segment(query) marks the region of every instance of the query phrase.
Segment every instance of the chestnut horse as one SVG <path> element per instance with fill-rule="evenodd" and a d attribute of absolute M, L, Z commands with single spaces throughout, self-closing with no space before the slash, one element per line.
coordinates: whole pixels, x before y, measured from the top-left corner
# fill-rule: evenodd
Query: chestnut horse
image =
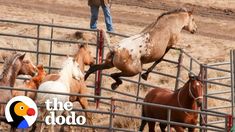
<path fill-rule="evenodd" d="M 146 96 L 144 100 L 144 102 L 161 104 L 171 106 L 178 107 L 195 110 L 198 110 L 202 103 L 203 99 L 203 85 L 198 76 L 189 76 L 189 79 L 185 85 L 181 88 L 175 91 L 168 90 L 164 88 L 160 88 L 158 87 L 150 91 Z M 170 116 L 171 121 L 190 124 L 195 125 L 197 124 L 198 114 L 198 113 L 185 112 L 177 110 L 172 109 L 171 112 L 171 118 Z M 147 105 L 143 105 L 142 112 L 142 116 L 145 117 L 167 120 L 167 110 L 168 109 L 159 107 Z M 155 122 L 148 121 L 144 120 L 142 120 L 141 125 L 139 131 L 143 131 L 145 125 L 148 123 L 149 128 L 149 132 L 154 132 L 155 124 Z M 181 126 L 174 125 L 170 125 L 178 132 L 184 132 L 185 127 Z M 161 123 L 159 123 L 162 132 L 165 132 L 165 127 L 166 129 L 167 124 Z M 188 128 L 188 132 L 194 132 L 194 128 Z"/>
<path fill-rule="evenodd" d="M 184 29 L 192 33 L 196 32 L 197 28 L 191 11 L 187 11 L 185 8 L 182 8 L 164 13 L 158 17 L 156 21 L 155 21 L 138 34 L 122 40 L 114 47 L 110 48 L 110 52 L 106 56 L 105 63 L 91 66 L 85 76 L 85 81 L 90 74 L 98 70 L 107 69 L 111 69 L 109 68 L 115 67 L 122 72 L 110 74 L 111 76 L 116 82 L 112 84 L 111 88 L 114 90 L 123 82 L 119 77 L 123 76 L 126 77 L 134 76 L 142 71 L 142 65 L 148 63 L 155 62 L 147 71 L 147 72 L 141 75 L 143 79 L 147 80 L 148 75 L 153 69 L 163 58 L 170 48 L 177 43 L 180 36 L 181 30 Z M 106 32 L 104 32 L 107 40 L 109 46 L 109 40 L 107 37 Z"/>
<path fill-rule="evenodd" d="M 35 70 L 35 66 L 30 63 L 24 63 L 24 60 L 25 54 L 21 55 L 23 54 L 15 53 L 17 54 L 13 54 L 10 56 L 4 57 L 4 63 L 3 70 L 0 76 L 0 86 L 5 86 L 14 87 L 14 86 L 16 79 L 17 75 L 21 74 L 34 75 L 36 68 Z M 8 102 L 12 97 L 11 92 L 10 90 L 6 90 L 0 89 L 1 97 L 0 95 L 0 100 L 6 102 Z M 5 106 L 4 104 L 0 104 L 0 116 L 4 116 Z M 7 123 L 6 120 L 5 122 Z M 13 128 L 12 130 L 14 130 Z"/>
<path fill-rule="evenodd" d="M 82 45 L 78 45 L 78 51 L 75 55 L 74 57 L 77 63 L 79 64 L 81 72 L 84 73 L 85 64 L 86 65 L 93 65 L 94 63 L 94 59 L 91 54 L 91 52 L 89 48 L 88 44 L 84 44 Z M 72 93 L 87 94 L 87 88 L 84 79 L 79 80 L 73 79 L 72 80 L 70 86 L 70 92 Z M 88 103 L 87 98 L 83 97 L 74 96 L 70 96 L 70 101 L 72 102 L 79 101 L 83 109 L 88 109 Z M 49 74 L 44 78 L 43 82 L 53 80 L 57 80 L 60 76 L 57 74 Z M 89 113 L 85 112 L 86 118 L 87 118 L 89 122 L 88 123 L 92 125 L 92 117 L 91 113 Z"/>
<path fill-rule="evenodd" d="M 43 65 L 39 65 L 37 66 L 38 72 L 38 74 L 29 80 L 26 81 L 26 83 L 20 86 L 17 86 L 17 88 L 25 88 L 33 90 L 37 90 L 42 81 L 46 75 L 47 74 L 44 70 Z M 12 89 L 12 93 L 13 97 L 17 96 L 21 96 L 25 95 L 25 91 L 13 90 Z M 27 92 L 26 96 L 30 97 L 31 99 L 35 100 L 36 97 L 36 93 L 34 92 Z"/>

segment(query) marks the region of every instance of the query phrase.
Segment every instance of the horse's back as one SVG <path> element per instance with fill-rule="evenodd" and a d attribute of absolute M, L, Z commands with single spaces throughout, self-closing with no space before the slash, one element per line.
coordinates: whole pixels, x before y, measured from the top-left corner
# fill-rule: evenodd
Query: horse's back
<path fill-rule="evenodd" d="M 55 81 L 48 81 L 43 83 L 39 86 L 38 90 L 41 91 L 54 92 L 69 93 L 69 91 L 67 91 L 66 85 L 62 83 Z M 67 95 L 58 94 L 48 93 L 44 94 L 46 93 L 38 93 L 37 98 L 40 104 L 41 103 L 46 103 L 44 102 L 48 99 L 52 100 L 53 98 L 57 98 L 57 100 L 62 100 L 60 101 L 68 100 L 69 96 Z"/>
<path fill-rule="evenodd" d="M 173 105 L 175 99 L 174 98 L 174 92 L 168 89 L 159 88 L 155 88 L 149 92 L 148 93 L 145 97 L 144 102 L 152 103 L 156 104 L 167 105 Z M 166 109 L 159 107 L 147 105 L 143 106 L 144 116 L 149 117 L 161 119 L 164 119 L 167 115 L 167 109 Z"/>
<path fill-rule="evenodd" d="M 167 105 L 171 104 L 173 99 L 174 99 L 174 95 L 173 97 L 174 92 L 168 89 L 159 88 L 155 88 L 149 92 L 146 96 L 144 100 L 144 102 L 154 103 L 159 104 Z"/>
<path fill-rule="evenodd" d="M 48 81 L 54 81 L 58 80 L 60 76 L 58 75 L 60 74 L 48 74 L 50 75 L 46 75 L 42 81 L 42 83 Z"/>

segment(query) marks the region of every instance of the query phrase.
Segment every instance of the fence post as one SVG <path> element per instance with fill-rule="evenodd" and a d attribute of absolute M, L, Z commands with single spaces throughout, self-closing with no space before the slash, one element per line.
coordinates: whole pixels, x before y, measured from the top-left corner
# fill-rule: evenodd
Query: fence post
<path fill-rule="evenodd" d="M 100 64 L 102 63 L 103 55 L 103 49 L 104 41 L 103 30 L 98 30 L 98 34 L 97 35 L 98 43 L 97 58 L 97 63 Z M 100 96 L 101 94 L 101 76 L 102 70 L 98 70 L 96 73 L 95 84 L 95 95 Z M 99 103 L 100 99 L 96 99 L 95 102 L 96 100 L 96 108 L 100 107 L 99 106 Z"/>
<path fill-rule="evenodd" d="M 39 40 L 40 34 L 40 25 L 37 25 L 37 40 L 36 44 L 37 48 L 36 46 L 36 53 L 37 51 L 36 56 L 36 63 L 38 66 L 39 62 L 39 44 L 40 38 Z"/>
<path fill-rule="evenodd" d="M 235 85 L 235 50 L 231 50 L 230 53 L 230 59 L 231 73 L 231 97 L 232 103 L 231 101 L 232 111 L 232 117 L 234 118 L 235 117 L 234 104 L 235 99 L 234 95 Z M 233 123 L 235 123 L 235 121 L 233 118 Z M 235 127 L 235 124 L 233 124 L 234 125 Z"/>
<path fill-rule="evenodd" d="M 111 97 L 110 110 L 110 114 L 109 127 L 109 132 L 112 132 L 113 130 L 113 119 L 114 115 L 113 114 L 115 109 L 114 106 L 115 108 L 114 104 L 115 100 Z"/>
<path fill-rule="evenodd" d="M 137 93 L 136 97 L 136 101 L 138 101 L 139 97 L 140 86 L 141 78 L 141 73 L 139 73 L 138 84 Z M 137 106 L 137 105 L 136 104 L 136 106 Z"/>
<path fill-rule="evenodd" d="M 51 56 L 52 51 L 53 41 L 52 42 L 53 36 L 53 31 L 54 33 L 53 25 L 51 28 L 51 34 L 50 38 L 51 38 L 50 43 L 50 47 L 49 51 L 50 49 L 49 53 L 50 51 L 49 60 L 49 73 L 51 73 L 51 58 L 52 54 Z M 54 19 L 52 19 L 52 25 L 54 24 Z"/>
<path fill-rule="evenodd" d="M 207 95 L 206 97 L 207 93 L 207 87 L 205 79 L 206 81 L 207 79 L 207 70 L 205 66 L 201 64 L 200 66 L 200 70 L 201 78 L 199 78 L 203 81 L 202 82 L 204 85 L 205 86 L 203 90 L 203 103 L 201 107 L 202 112 L 203 111 L 207 109 Z M 200 126 L 206 126 L 207 122 L 207 115 L 204 115 L 200 114 Z M 200 129 L 200 132 L 204 132 L 207 130 L 203 129 Z"/>
<path fill-rule="evenodd" d="M 226 120 L 226 124 L 227 132 L 230 132 L 231 128 L 232 130 L 233 122 L 233 116 L 231 115 L 227 115 Z"/>
<path fill-rule="evenodd" d="M 167 111 L 167 132 L 171 132 L 170 124 L 171 118 L 171 109 L 168 108 Z"/>
<path fill-rule="evenodd" d="M 178 59 L 178 63 L 177 72 L 176 79 L 175 90 L 177 90 L 179 86 L 179 81 L 181 70 L 181 68 L 183 60 L 183 53 L 181 48 L 180 50 L 180 54 Z"/>

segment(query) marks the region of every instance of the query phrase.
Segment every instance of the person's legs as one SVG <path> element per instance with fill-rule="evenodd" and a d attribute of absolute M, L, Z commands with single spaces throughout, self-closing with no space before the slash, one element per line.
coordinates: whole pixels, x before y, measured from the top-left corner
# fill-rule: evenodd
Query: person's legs
<path fill-rule="evenodd" d="M 90 6 L 91 15 L 90 26 L 91 29 L 97 29 L 97 23 L 99 11 L 99 7 L 97 6 Z"/>
<path fill-rule="evenodd" d="M 108 31 L 113 31 L 112 17 L 110 12 L 109 7 L 108 7 L 104 5 L 102 5 L 102 7 L 105 19 L 106 27 Z"/>

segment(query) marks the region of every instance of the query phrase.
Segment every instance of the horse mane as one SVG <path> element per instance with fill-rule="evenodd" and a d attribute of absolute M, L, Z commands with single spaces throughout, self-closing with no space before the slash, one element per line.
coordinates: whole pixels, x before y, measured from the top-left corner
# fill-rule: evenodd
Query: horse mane
<path fill-rule="evenodd" d="M 158 19 L 157 17 L 156 21 L 153 22 L 141 31 L 143 32 L 141 33 L 146 32 L 153 28 L 162 17 L 168 15 L 179 13 L 183 12 L 187 12 L 189 11 L 185 8 L 176 8 L 178 9 L 171 10 L 167 12 L 162 13 L 159 17 L 158 15 Z"/>
<path fill-rule="evenodd" d="M 178 92 L 179 91 L 183 88 L 185 88 L 183 87 L 191 81 L 190 78 L 183 86 L 175 90 L 174 92 Z"/>
<path fill-rule="evenodd" d="M 12 55 L 14 56 L 8 57 L 6 58 L 4 64 L 2 72 L 0 76 L 0 79 L 2 79 L 4 75 L 6 75 L 8 72 L 12 64 L 16 61 L 17 57 L 21 56 L 22 55 L 18 53 L 16 54 Z"/>

